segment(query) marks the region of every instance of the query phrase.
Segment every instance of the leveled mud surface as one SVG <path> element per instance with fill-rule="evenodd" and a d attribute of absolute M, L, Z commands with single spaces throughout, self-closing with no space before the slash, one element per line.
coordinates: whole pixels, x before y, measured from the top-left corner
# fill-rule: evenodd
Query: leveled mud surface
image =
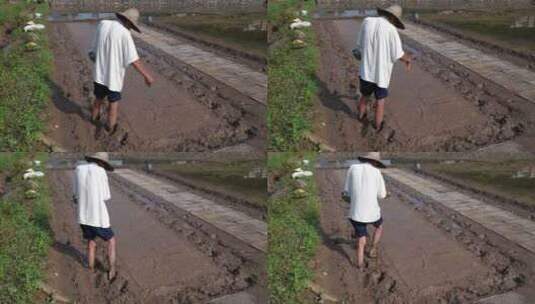
<path fill-rule="evenodd" d="M 111 174 L 112 199 L 108 204 L 112 225 L 117 238 L 117 250 L 118 278 L 110 284 L 106 278 L 105 243 L 99 242 L 97 252 L 97 274 L 90 274 L 81 262 L 85 256 L 85 243 L 81 237 L 81 232 L 76 222 L 74 206 L 70 200 L 71 192 L 71 172 L 61 171 L 50 172 L 55 200 L 52 223 L 56 242 L 49 255 L 47 284 L 61 294 L 78 303 L 205 303 L 210 300 L 234 293 L 246 291 L 262 302 L 263 292 L 262 283 L 263 269 L 262 258 L 237 249 L 240 245 L 230 248 L 216 231 L 211 231 L 201 224 L 183 214 L 179 215 L 155 197 L 135 191 L 132 186 Z"/>
<path fill-rule="evenodd" d="M 317 132 L 324 141 L 337 150 L 358 149 L 362 150 L 367 149 L 417 151 L 466 151 L 514 139 L 525 149 L 530 149 L 530 145 L 521 140 L 521 136 L 533 119 L 527 114 L 534 107 L 524 102 L 516 101 L 512 96 L 493 90 L 486 84 L 474 82 L 466 72 L 419 46 L 404 39 L 405 43 L 409 45 L 409 51 L 417 51 L 418 56 L 411 71 L 407 72 L 399 62 L 395 66 L 387 100 L 385 118 L 387 125 L 381 134 L 377 135 L 370 122 L 364 124 L 357 121 L 358 81 L 358 63 L 352 56 L 350 50 L 355 47 L 360 22 L 356 20 L 316 21 L 315 26 L 320 43 L 321 59 L 321 67 L 318 74 L 322 83 L 320 99 L 317 105 L 316 120 Z M 373 121 L 374 112 L 369 110 L 369 118 Z"/>
<path fill-rule="evenodd" d="M 48 136 L 61 147 L 70 151 L 94 150 L 123 151 L 201 151 L 212 150 L 243 143 L 251 144 L 254 149 L 261 149 L 263 140 L 256 136 L 256 128 L 243 120 L 244 113 L 239 109 L 226 105 L 216 96 L 210 95 L 210 88 L 199 84 L 189 76 L 170 66 L 163 69 L 161 59 L 138 46 L 139 51 L 148 69 L 154 76 L 156 80 L 152 87 L 146 87 L 142 77 L 131 67 L 127 72 L 119 108 L 119 122 L 121 129 L 116 136 L 110 137 L 103 128 L 105 119 L 97 127 L 89 122 L 89 111 L 93 96 L 93 87 L 91 75 L 91 64 L 86 55 L 95 29 L 95 23 L 52 23 L 50 33 L 55 59 L 54 84 L 55 88 L 54 103 L 50 108 L 51 116 Z"/>
<path fill-rule="evenodd" d="M 529 256 L 519 251 L 515 247 L 496 239 L 492 233 L 480 230 L 467 220 L 437 206 L 414 193 L 387 179 L 387 189 L 392 196 L 381 202 L 385 221 L 385 230 L 379 250 L 379 256 L 377 260 L 366 258 L 367 266 L 361 273 L 355 269 L 355 240 L 352 236 L 352 228 L 346 219 L 348 206 L 339 198 L 342 187 L 345 170 L 318 170 L 318 182 L 322 199 L 321 222 L 323 241 L 318 251 L 315 262 L 316 273 L 315 280 L 330 296 L 353 303 L 471 303 L 479 299 L 510 291 L 529 288 L 533 266 Z M 370 233 L 374 230 L 369 228 Z"/>

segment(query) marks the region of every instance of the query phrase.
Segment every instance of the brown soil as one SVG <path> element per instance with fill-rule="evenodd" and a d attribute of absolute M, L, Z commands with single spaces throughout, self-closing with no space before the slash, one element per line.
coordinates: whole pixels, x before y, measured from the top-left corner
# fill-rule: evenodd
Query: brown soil
<path fill-rule="evenodd" d="M 130 68 L 127 74 L 119 108 L 119 121 L 121 128 L 117 135 L 110 137 L 103 128 L 105 119 L 95 127 L 89 120 L 89 111 L 93 96 L 92 92 L 91 65 L 85 53 L 88 48 L 95 27 L 94 23 L 51 23 L 50 35 L 55 57 L 54 90 L 54 104 L 50 108 L 50 126 L 48 136 L 61 147 L 70 151 L 96 150 L 121 151 L 201 151 L 212 150 L 243 143 L 251 144 L 256 149 L 262 149 L 263 143 L 262 134 L 258 135 L 263 126 L 255 126 L 244 119 L 245 110 L 226 105 L 210 87 L 176 69 L 162 58 L 139 46 L 138 48 L 147 68 L 155 77 L 156 81 L 151 88 L 147 88 L 141 76 Z"/>
<path fill-rule="evenodd" d="M 479 299 L 513 290 L 528 290 L 532 284 L 533 264 L 531 255 L 513 245 L 503 241 L 491 232 L 482 230 L 465 219 L 458 216 L 411 191 L 387 179 L 387 187 L 392 196 L 383 202 L 384 215 L 390 214 L 385 223 L 385 231 L 378 260 L 366 259 L 368 265 L 364 271 L 357 271 L 354 266 L 355 254 L 355 241 L 351 235 L 352 228 L 346 220 L 347 206 L 339 199 L 342 183 L 340 171 L 326 169 L 317 171 L 317 179 L 322 201 L 321 217 L 320 218 L 323 241 L 318 250 L 314 265 L 316 272 L 314 282 L 318 284 L 331 296 L 348 303 L 469 303 Z M 396 226 L 408 223 L 398 223 L 398 217 L 407 212 L 413 215 L 412 225 L 420 224 L 418 234 L 426 236 L 425 230 L 439 230 L 444 240 L 455 241 L 456 251 L 449 247 L 444 253 L 452 254 L 449 258 L 436 256 L 435 260 L 443 260 L 447 265 L 441 264 L 434 277 L 426 278 L 425 273 L 435 273 L 432 269 L 435 265 L 426 265 L 426 255 L 434 250 L 430 248 L 412 248 L 410 239 L 404 240 L 392 230 Z M 395 255 L 410 256 L 409 252 L 417 250 L 412 254 L 420 260 L 400 264 Z M 459 277 L 434 284 L 438 277 L 447 278 L 452 275 Z M 476 263 L 472 267 L 462 266 L 461 270 L 451 270 L 459 264 Z M 416 268 L 421 267 L 421 271 L 399 272 Z M 456 264 L 448 263 L 452 260 L 458 259 Z M 398 226 L 398 230 L 404 231 L 404 227 Z M 410 238 L 410 232 L 405 236 Z"/>
<path fill-rule="evenodd" d="M 178 214 L 164 202 L 148 193 L 136 192 L 133 186 L 115 176 L 111 175 L 112 200 L 108 203 L 112 224 L 116 234 L 118 247 L 117 259 L 119 277 L 111 283 L 106 279 L 105 245 L 99 242 L 97 255 L 98 265 L 96 274 L 91 274 L 83 265 L 85 254 L 85 245 L 81 238 L 81 232 L 76 223 L 74 206 L 70 200 L 71 186 L 71 177 L 68 171 L 51 171 L 49 174 L 55 200 L 52 221 L 55 243 L 49 254 L 47 284 L 59 293 L 78 303 L 204 303 L 211 299 L 245 290 L 254 295 L 261 301 L 265 297 L 263 283 L 263 257 L 236 244 L 229 246 L 217 230 L 212 231 L 204 224 L 197 222 L 185 214 Z"/>
<path fill-rule="evenodd" d="M 506 99 L 503 92 L 497 92 L 491 85 L 473 77 L 463 70 L 412 41 L 404 40 L 412 49 L 420 52 L 411 72 L 406 72 L 400 63 L 395 66 L 386 106 L 385 118 L 387 125 L 381 134 L 377 135 L 370 122 L 362 124 L 356 119 L 358 95 L 358 64 L 349 52 L 354 46 L 358 32 L 359 20 L 347 20 L 339 21 L 325 20 L 314 23 L 318 37 L 321 56 L 321 63 L 318 75 L 321 82 L 320 99 L 317 104 L 315 120 L 316 132 L 324 141 L 337 150 L 363 150 L 372 149 L 386 151 L 466 151 L 509 140 L 520 138 L 532 121 L 529 115 L 534 109 L 530 104 L 509 94 Z M 373 120 L 373 110 L 368 116 Z M 530 147 L 522 144 L 525 150 Z"/>

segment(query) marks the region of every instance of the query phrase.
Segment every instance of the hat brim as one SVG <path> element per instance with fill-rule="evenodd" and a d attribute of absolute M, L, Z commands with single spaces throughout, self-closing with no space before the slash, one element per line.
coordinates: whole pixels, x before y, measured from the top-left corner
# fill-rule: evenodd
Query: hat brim
<path fill-rule="evenodd" d="M 383 16 L 392 17 L 395 26 L 403 30 L 405 29 L 405 26 L 401 20 L 396 16 L 388 11 L 385 10 L 380 8 L 377 8 L 378 15 Z"/>
<path fill-rule="evenodd" d="M 103 165 L 105 170 L 108 171 L 112 172 L 114 171 L 114 167 L 108 162 L 104 160 L 90 156 L 85 156 L 86 161 L 96 161 L 102 164 Z"/>
<path fill-rule="evenodd" d="M 115 12 L 116 17 L 120 19 L 124 22 L 128 23 L 131 28 L 140 33 L 141 33 L 141 31 L 138 26 L 127 17 L 121 13 L 117 12 L 116 14 Z"/>
<path fill-rule="evenodd" d="M 382 162 L 379 160 L 374 159 L 360 156 L 360 157 L 357 158 L 361 161 L 366 161 L 374 163 L 376 166 L 377 167 L 382 168 L 386 168 L 386 165 Z"/>

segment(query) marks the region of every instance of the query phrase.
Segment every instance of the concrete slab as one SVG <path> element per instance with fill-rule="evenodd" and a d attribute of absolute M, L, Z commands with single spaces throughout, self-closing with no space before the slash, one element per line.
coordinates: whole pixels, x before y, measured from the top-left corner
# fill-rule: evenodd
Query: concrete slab
<path fill-rule="evenodd" d="M 515 292 L 509 292 L 504 294 L 498 295 L 483 299 L 477 302 L 477 304 L 529 304 L 533 303 L 533 302 L 523 295 Z"/>
<path fill-rule="evenodd" d="M 253 218 L 239 211 L 220 205 L 213 201 L 199 196 L 175 185 L 140 172 L 135 171 L 128 169 L 117 169 L 114 173 L 134 184 L 160 197 L 175 206 L 197 217 L 257 249 L 266 253 L 267 247 L 267 226 L 265 222 Z"/>
<path fill-rule="evenodd" d="M 143 34 L 133 32 L 134 37 L 146 42 L 181 61 L 190 65 L 196 69 L 235 89 L 245 95 L 265 105 L 267 104 L 267 75 L 256 71 L 242 64 L 228 60 L 217 55 L 185 43 L 168 35 L 164 34 L 146 26 L 140 26 Z"/>
<path fill-rule="evenodd" d="M 240 292 L 238 293 L 224 296 L 210 301 L 208 304 L 255 304 L 255 298 L 251 295 L 245 292 Z"/>
<path fill-rule="evenodd" d="M 534 238 L 535 224 L 534 222 L 518 216 L 510 212 L 488 204 L 476 198 L 455 190 L 453 188 L 435 181 L 430 180 L 405 170 L 395 169 L 390 169 L 383 171 L 386 175 L 401 183 L 406 185 L 423 194 L 430 197 L 443 205 L 480 224 L 486 228 L 498 234 L 535 254 L 535 245 Z M 440 196 L 433 195 L 431 188 L 434 185 L 441 185 L 445 190 L 444 194 Z M 459 201 L 465 201 L 461 204 Z"/>
<path fill-rule="evenodd" d="M 479 50 L 457 42 L 449 40 L 445 40 L 440 34 L 427 30 L 420 26 L 410 22 L 406 22 L 406 29 L 400 33 L 430 48 L 434 51 L 456 62 L 477 73 L 491 81 L 508 89 L 520 96 L 532 102 L 535 102 L 535 91 L 529 91 L 522 82 L 512 81 L 515 79 L 521 79 L 529 83 L 535 82 L 535 72 L 526 69 L 492 55 L 487 54 Z"/>

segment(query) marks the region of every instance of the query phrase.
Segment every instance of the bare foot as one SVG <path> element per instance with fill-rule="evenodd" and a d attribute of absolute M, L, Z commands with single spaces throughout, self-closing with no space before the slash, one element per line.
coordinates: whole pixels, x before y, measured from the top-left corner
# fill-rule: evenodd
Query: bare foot
<path fill-rule="evenodd" d="M 111 283 L 116 277 L 117 273 L 115 268 L 113 265 L 113 268 L 112 266 L 108 272 L 108 279 Z"/>

